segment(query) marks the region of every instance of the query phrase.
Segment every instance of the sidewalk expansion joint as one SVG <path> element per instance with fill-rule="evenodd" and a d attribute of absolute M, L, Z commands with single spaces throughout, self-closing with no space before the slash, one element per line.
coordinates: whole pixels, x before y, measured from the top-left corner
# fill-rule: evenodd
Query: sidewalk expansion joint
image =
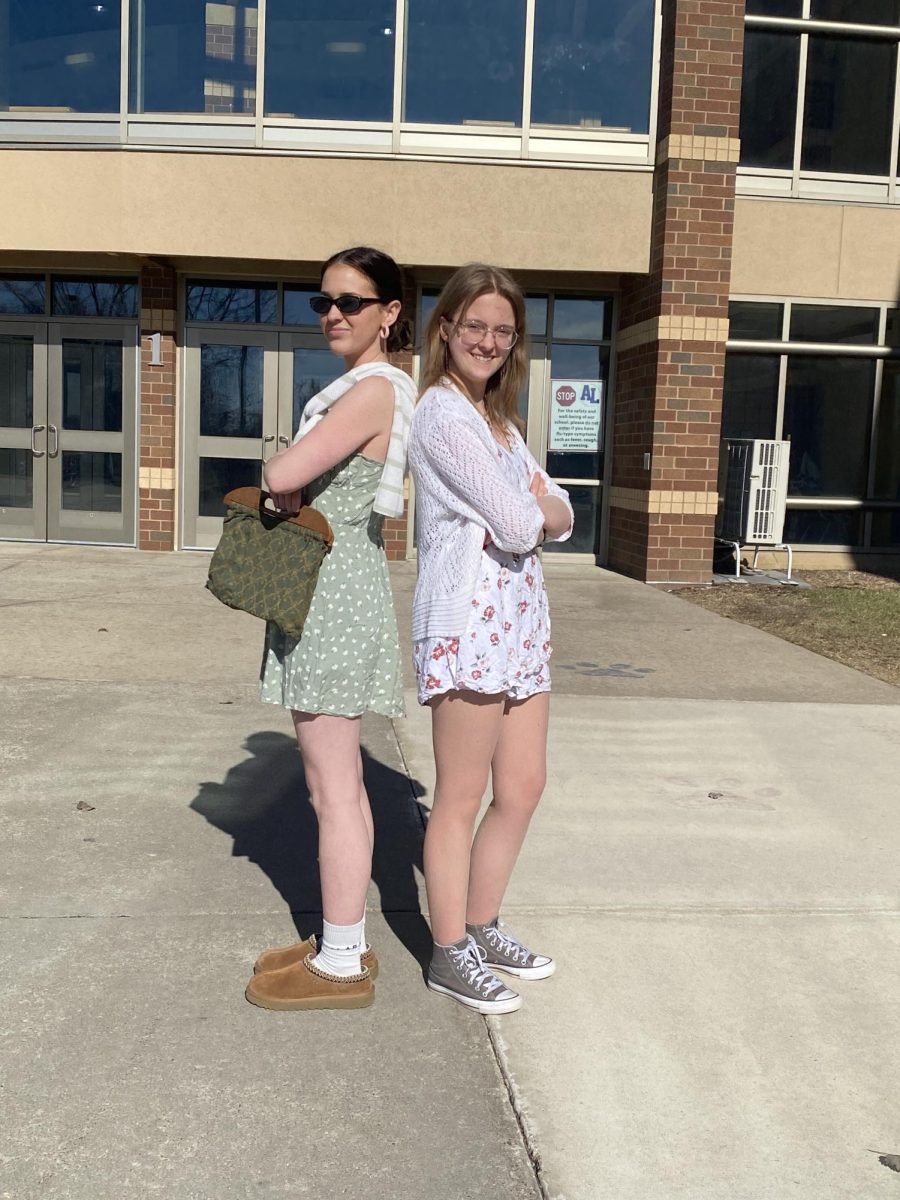
<path fill-rule="evenodd" d="M 510 1070 L 505 1042 L 502 1036 L 500 1018 L 496 1017 L 486 1016 L 484 1020 L 497 1068 L 507 1092 L 523 1145 L 533 1172 L 541 1200 L 552 1200 L 543 1177 L 543 1165 L 541 1156 L 537 1147 L 535 1133 L 526 1114 L 524 1100 Z"/>

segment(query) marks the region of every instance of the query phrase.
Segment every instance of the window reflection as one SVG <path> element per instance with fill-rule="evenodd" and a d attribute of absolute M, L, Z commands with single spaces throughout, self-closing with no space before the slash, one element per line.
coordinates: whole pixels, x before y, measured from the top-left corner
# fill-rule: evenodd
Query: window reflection
<path fill-rule="evenodd" d="M 871 360 L 853 360 L 844 358 L 795 356 L 789 360 L 782 436 L 791 440 L 789 495 L 806 496 L 863 497 L 865 485 L 868 435 L 874 383 L 875 363 Z"/>
<path fill-rule="evenodd" d="M 0 507 L 13 508 L 31 508 L 33 503 L 33 456 L 30 450 L 7 449 L 0 449 Z"/>
<path fill-rule="evenodd" d="M 33 340 L 28 336 L 1 335 L 0 340 L 0 427 L 13 428 L 27 428 L 33 424 Z"/>
<path fill-rule="evenodd" d="M 308 401 L 335 379 L 343 372 L 342 360 L 326 348 L 310 347 L 298 347 L 293 350 L 293 376 L 292 431 L 299 429 L 300 417 Z"/>
<path fill-rule="evenodd" d="M 861 515 L 857 510 L 787 509 L 783 539 L 790 544 L 810 544 L 846 546 L 858 546 L 861 542 Z"/>
<path fill-rule="evenodd" d="M 187 283 L 186 314 L 188 320 L 233 323 L 273 323 L 276 318 L 277 290 L 275 284 L 248 285 L 214 282 L 195 281 Z"/>
<path fill-rule="evenodd" d="M 0 315 L 26 315 L 43 314 L 45 305 L 45 285 L 43 279 L 22 277 L 23 278 L 7 277 L 0 280 Z"/>
<path fill-rule="evenodd" d="M 286 325 L 308 326 L 319 328 L 319 317 L 311 310 L 309 302 L 311 297 L 319 294 L 319 289 L 313 286 L 291 285 L 285 285 L 283 295 L 284 312 L 283 320 Z"/>
<path fill-rule="evenodd" d="M 771 438 L 775 437 L 780 358 L 776 355 L 727 354 L 723 386 L 722 438 Z"/>
<path fill-rule="evenodd" d="M 600 492 L 598 487 L 576 486 L 566 485 L 574 515 L 574 527 L 570 538 L 564 542 L 548 541 L 544 548 L 544 553 L 596 553 L 598 504 Z"/>
<path fill-rule="evenodd" d="M 206 344 L 201 346 L 200 369 L 200 434 L 210 436 L 258 438 L 262 436 L 263 404 L 263 348 L 258 346 L 239 346 Z"/>
<path fill-rule="evenodd" d="M 85 0 L 69 0 L 65 4 L 53 0 L 5 0 L 0 9 L 0 60 L 0 111 L 80 112 L 101 113 L 118 112 L 120 104 L 120 0 L 108 0 L 104 3 L 89 3 Z"/>
<path fill-rule="evenodd" d="M 394 0 L 337 0 L 325 6 L 320 0 L 268 0 L 265 75 L 265 114 L 342 121 L 389 121 L 392 115 L 396 5 Z"/>
<path fill-rule="evenodd" d="M 803 128 L 801 165 L 804 170 L 883 175 L 888 173 L 897 45 L 891 42 L 810 35 L 809 40 Z"/>
<path fill-rule="evenodd" d="M 525 6 L 520 0 L 493 0 L 489 5 L 480 0 L 459 0 L 451 6 L 443 0 L 407 0 L 405 93 L 402 119 L 412 123 L 464 125 L 496 124 L 517 127 L 521 125 L 524 60 Z"/>
<path fill-rule="evenodd" d="M 533 124 L 613 129 L 648 132 L 654 17 L 653 0 L 605 0 L 601 3 L 586 4 L 581 0 L 536 0 L 531 120 Z"/>
<path fill-rule="evenodd" d="M 120 280 L 107 278 L 80 279 L 52 278 L 52 311 L 54 316 L 119 317 L 136 317 L 138 313 L 138 284 L 132 280 Z"/>
<path fill-rule="evenodd" d="M 812 19 L 828 20 L 875 25 L 900 25 L 900 3 L 896 0 L 811 0 L 810 15 Z M 752 10 L 748 1 L 747 12 Z"/>
<path fill-rule="evenodd" d="M 199 481 L 198 512 L 199 516 L 223 517 L 226 511 L 223 501 L 224 496 L 233 489 L 245 486 L 260 486 L 261 476 L 261 464 L 259 460 L 201 457 L 199 464 Z"/>
<path fill-rule="evenodd" d="M 256 114 L 257 6 L 240 0 L 219 0 L 213 4 L 204 0 L 144 0 L 132 6 L 130 107 L 133 112 Z"/>
<path fill-rule="evenodd" d="M 558 296 L 554 299 L 553 316 L 553 337 L 589 340 L 607 340 L 611 337 L 612 301 L 601 299 Z"/>
<path fill-rule="evenodd" d="M 730 301 L 729 306 L 729 339 L 740 340 L 781 340 L 784 307 L 781 303 Z"/>
<path fill-rule="evenodd" d="M 750 166 L 789 169 L 793 164 L 800 49 L 800 37 L 750 28 L 745 31 L 740 123 L 741 163 Z"/>
<path fill-rule="evenodd" d="M 873 498 L 889 500 L 900 500 L 900 361 L 895 359 L 884 362 L 878 418 L 875 460 L 875 477 Z"/>
<path fill-rule="evenodd" d="M 123 410 L 122 384 L 123 374 L 123 350 L 121 342 L 65 339 L 62 346 L 63 400 L 63 427 L 68 430 L 122 431 Z"/>
<path fill-rule="evenodd" d="M 122 512 L 122 455 L 118 453 L 96 452 L 64 452 L 62 456 L 61 473 L 61 507 L 65 510 L 103 512 Z"/>
<path fill-rule="evenodd" d="M 874 345 L 878 339 L 879 309 L 831 305 L 808 305 L 794 304 L 791 309 L 790 324 L 790 336 L 792 341 L 811 342 L 818 341 Z"/>

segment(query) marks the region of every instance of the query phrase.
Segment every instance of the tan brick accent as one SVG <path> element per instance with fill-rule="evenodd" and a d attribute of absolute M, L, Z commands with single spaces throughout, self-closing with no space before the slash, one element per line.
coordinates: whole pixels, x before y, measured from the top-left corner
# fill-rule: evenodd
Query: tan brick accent
<path fill-rule="evenodd" d="M 710 578 L 714 522 L 718 505 L 717 486 L 722 381 L 727 334 L 743 41 L 744 0 L 663 0 L 659 111 L 649 274 L 623 279 L 617 355 L 616 418 L 613 432 L 609 556 L 611 566 L 649 581 L 691 582 Z M 643 465 L 649 452 L 650 470 Z"/>
<path fill-rule="evenodd" d="M 658 164 L 668 159 L 738 163 L 740 156 L 740 142 L 738 138 L 718 137 L 694 137 L 686 135 L 673 134 L 663 139 L 658 145 L 656 160 Z"/>
<path fill-rule="evenodd" d="M 175 495 L 176 473 L 175 450 L 176 420 L 176 273 L 164 265 L 147 264 L 141 273 L 140 438 L 139 461 L 139 548 L 151 550 L 172 550 L 175 543 Z M 161 333 L 161 365 L 152 367 L 149 334 Z"/>

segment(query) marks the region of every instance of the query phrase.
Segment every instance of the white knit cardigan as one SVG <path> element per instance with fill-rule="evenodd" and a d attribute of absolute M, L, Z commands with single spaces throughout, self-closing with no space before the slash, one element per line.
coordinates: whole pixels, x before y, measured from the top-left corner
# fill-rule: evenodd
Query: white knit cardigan
<path fill-rule="evenodd" d="M 461 636 L 465 631 L 476 587 L 485 530 L 499 550 L 526 554 L 537 545 L 545 519 L 534 495 L 511 485 L 498 464 L 495 440 L 487 422 L 461 393 L 447 385 L 428 388 L 415 410 L 409 444 L 409 462 L 415 485 L 418 571 L 412 618 L 413 641 L 436 636 Z M 563 500 L 572 512 L 567 493 L 548 478 L 527 450 L 517 430 L 510 431 L 536 472 L 546 481 L 548 493 Z M 570 529 L 557 540 L 565 540 L 572 533 Z"/>

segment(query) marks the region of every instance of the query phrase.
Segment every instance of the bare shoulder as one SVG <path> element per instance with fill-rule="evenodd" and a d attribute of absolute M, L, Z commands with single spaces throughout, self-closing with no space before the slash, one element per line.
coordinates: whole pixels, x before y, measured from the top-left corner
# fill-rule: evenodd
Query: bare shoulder
<path fill-rule="evenodd" d="M 373 374 L 364 378 L 356 383 L 335 403 L 335 407 L 341 406 L 348 407 L 353 404 L 388 404 L 393 405 L 394 399 L 394 386 L 390 379 L 382 375 Z"/>

